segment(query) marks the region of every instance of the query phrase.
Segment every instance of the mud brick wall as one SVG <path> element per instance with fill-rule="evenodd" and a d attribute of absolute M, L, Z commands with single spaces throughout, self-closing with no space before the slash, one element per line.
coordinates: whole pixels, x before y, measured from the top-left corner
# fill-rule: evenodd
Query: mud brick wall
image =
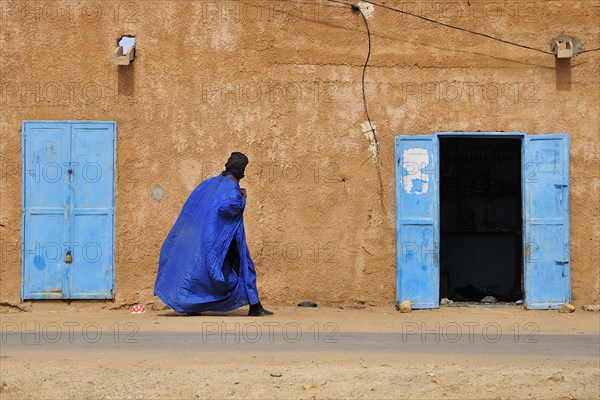
<path fill-rule="evenodd" d="M 429 134 L 438 131 L 519 131 L 534 134 L 567 133 L 571 135 L 570 171 L 572 290 L 575 304 L 597 303 L 600 296 L 599 218 L 600 52 L 586 53 L 564 62 L 553 56 L 507 45 L 380 8 L 366 11 L 372 40 L 372 51 L 364 85 L 371 118 L 377 129 L 379 153 L 375 163 L 375 143 L 365 132 L 361 77 L 367 50 L 367 34 L 362 17 L 348 7 L 325 1 L 186 1 L 68 0 L 0 1 L 0 70 L 1 234 L 0 302 L 19 302 L 21 282 L 21 120 L 113 120 L 117 122 L 116 263 L 116 302 L 125 303 L 151 301 L 160 247 L 188 194 L 202 180 L 219 172 L 231 150 L 245 151 L 251 161 L 244 184 L 250 197 L 245 215 L 249 244 L 259 275 L 259 288 L 266 303 L 291 304 L 303 299 L 331 305 L 359 298 L 379 305 L 395 302 L 395 264 L 394 135 Z M 385 1 L 390 6 L 548 51 L 551 39 L 562 33 L 576 37 L 585 49 L 599 48 L 599 1 L 517 1 Z M 137 58 L 129 68 L 113 65 L 112 55 L 118 38 L 126 33 L 136 37 Z M 165 194 L 158 202 L 151 195 L 158 184 Z"/>

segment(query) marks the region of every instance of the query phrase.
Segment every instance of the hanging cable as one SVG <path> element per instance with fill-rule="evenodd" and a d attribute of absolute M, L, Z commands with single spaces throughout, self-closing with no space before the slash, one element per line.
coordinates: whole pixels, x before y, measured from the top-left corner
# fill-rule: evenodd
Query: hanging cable
<path fill-rule="evenodd" d="M 389 6 L 371 1 L 367 0 L 363 0 L 367 3 L 395 12 L 407 15 L 449 28 L 469 33 L 480 36 L 497 41 L 503 43 L 539 52 L 546 54 L 553 55 L 552 52 L 520 44 L 495 37 L 485 33 L 474 31 L 461 27 L 445 23 L 438 21 L 416 14 Z"/>
<path fill-rule="evenodd" d="M 457 30 L 483 37 L 506 44 L 550 55 L 554 55 L 552 52 L 513 42 L 500 38 L 484 33 L 471 30 L 458 26 L 445 23 L 403 10 L 368 0 L 362 0 L 366 3 L 395 12 L 411 16 L 425 21 L 443 26 L 448 28 Z M 355 9 L 354 5 L 338 0 L 326 0 L 333 3 L 346 5 Z M 600 48 L 580 51 L 578 54 L 590 52 L 599 51 Z"/>
<path fill-rule="evenodd" d="M 384 200 L 384 194 L 383 179 L 380 168 L 379 151 L 379 145 L 376 132 L 373 126 L 368 112 L 368 108 L 365 90 L 365 77 L 371 53 L 371 37 L 370 30 L 367 19 L 359 5 L 353 5 L 337 0 L 328 0 L 328 1 L 345 5 L 350 7 L 354 10 L 360 12 L 367 31 L 368 43 L 368 50 L 364 65 L 363 66 L 361 84 L 362 82 L 362 90 L 364 111 L 372 134 L 372 142 L 375 147 L 374 159 L 378 182 L 378 196 L 380 205 L 385 215 L 387 216 L 387 211 Z"/>
<path fill-rule="evenodd" d="M 351 7 L 352 7 L 352 4 L 346 3 L 342 1 L 336 0 L 326 0 L 333 3 L 336 3 Z"/>
<path fill-rule="evenodd" d="M 375 151 L 376 157 L 379 153 L 379 146 L 378 141 L 375 130 L 373 127 L 368 111 L 368 104 L 366 99 L 365 86 L 365 79 L 366 71 L 370 59 L 371 51 L 371 37 L 370 30 L 367 19 L 359 5 L 358 7 L 353 5 L 352 8 L 360 13 L 364 22 L 367 31 L 368 43 L 368 50 L 364 65 L 363 66 L 361 83 L 362 81 L 362 90 L 363 104 L 366 117 L 369 124 L 370 130 L 372 134 L 375 147 Z"/>
<path fill-rule="evenodd" d="M 594 48 L 596 49 L 583 50 L 576 54 L 580 54 L 589 52 L 600 51 L 600 48 Z"/>
<path fill-rule="evenodd" d="M 360 12 L 366 28 L 368 40 L 368 50 L 364 65 L 363 66 L 361 83 L 364 109 L 367 120 L 369 124 L 371 135 L 372 133 L 372 143 L 374 146 L 374 158 L 378 181 L 378 194 L 379 202 L 385 215 L 387 215 L 387 212 L 384 201 L 384 195 L 383 180 L 380 168 L 379 151 L 379 145 L 376 132 L 372 124 L 368 111 L 368 105 L 366 97 L 365 84 L 365 77 L 371 53 L 371 37 L 370 30 L 367 19 L 360 6 L 358 5 L 351 5 L 352 9 Z"/>

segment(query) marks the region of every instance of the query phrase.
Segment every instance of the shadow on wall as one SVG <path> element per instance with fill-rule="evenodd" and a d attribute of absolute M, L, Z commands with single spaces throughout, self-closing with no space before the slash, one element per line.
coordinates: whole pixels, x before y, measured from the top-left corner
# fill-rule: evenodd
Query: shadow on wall
<path fill-rule="evenodd" d="M 556 90 L 558 91 L 571 91 L 571 58 L 555 58 Z"/>
<path fill-rule="evenodd" d="M 134 84 L 135 68 L 134 63 L 125 67 L 118 67 L 118 96 L 134 96 L 135 89 L 134 88 Z"/>

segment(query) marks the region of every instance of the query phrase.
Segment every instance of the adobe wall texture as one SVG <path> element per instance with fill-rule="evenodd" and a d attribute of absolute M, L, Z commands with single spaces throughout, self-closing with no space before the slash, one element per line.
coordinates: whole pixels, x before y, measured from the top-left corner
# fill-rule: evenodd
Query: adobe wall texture
<path fill-rule="evenodd" d="M 0 149 L 2 162 L 0 228 L 2 246 L 0 302 L 19 302 L 21 279 L 20 235 L 21 219 L 21 120 L 113 120 L 117 122 L 116 267 L 116 301 L 120 303 L 151 302 L 159 249 L 189 192 L 203 179 L 219 172 L 230 151 L 244 151 L 251 161 L 244 184 L 250 194 L 245 218 L 250 247 L 259 274 L 259 289 L 266 303 L 291 304 L 304 299 L 332 305 L 358 298 L 378 304 L 395 302 L 395 265 L 394 136 L 400 134 L 430 134 L 437 131 L 521 131 L 533 134 L 570 133 L 572 294 L 575 305 L 600 302 L 600 232 L 599 51 L 587 53 L 561 64 L 552 56 L 503 44 L 376 7 L 368 19 L 373 47 L 366 78 L 366 96 L 380 146 L 379 163 L 372 162 L 372 141 L 363 134 L 366 120 L 362 102 L 361 73 L 367 50 L 367 35 L 362 18 L 347 7 L 328 2 L 274 1 L 10 1 L 0 0 Z M 473 0 L 456 2 L 386 2 L 392 5 L 436 19 L 548 51 L 550 39 L 562 33 L 577 37 L 586 49 L 599 47 L 599 1 L 570 1 L 492 2 Z M 137 58 L 133 66 L 117 68 L 111 61 L 116 39 L 125 33 L 137 36 Z M 150 194 L 157 184 L 165 190 L 159 203 Z"/>

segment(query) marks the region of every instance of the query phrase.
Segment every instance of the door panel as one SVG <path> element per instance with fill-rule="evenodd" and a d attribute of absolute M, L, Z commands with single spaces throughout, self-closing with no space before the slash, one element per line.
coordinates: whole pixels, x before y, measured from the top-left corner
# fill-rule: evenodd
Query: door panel
<path fill-rule="evenodd" d="M 71 216 L 72 226 L 71 239 L 78 246 L 74 251 L 74 258 L 71 270 L 71 298 L 112 298 L 113 264 L 113 226 L 114 146 L 114 125 L 100 124 L 74 124 L 73 129 L 72 163 L 74 172 L 72 179 L 74 192 Z"/>
<path fill-rule="evenodd" d="M 62 123 L 34 124 L 23 123 L 23 140 L 24 158 L 23 162 L 24 194 L 23 264 L 24 270 L 22 288 L 24 298 L 33 299 L 53 299 L 66 298 L 67 271 L 64 262 L 65 247 L 68 240 L 68 205 L 70 200 L 68 176 L 64 173 L 65 164 L 69 161 L 70 148 L 69 125 Z"/>
<path fill-rule="evenodd" d="M 69 201 L 69 183 L 68 176 L 64 173 L 65 165 L 69 162 L 70 152 L 69 127 L 65 124 L 54 123 L 49 125 L 35 126 L 26 125 L 27 134 L 22 138 L 25 151 L 24 158 L 24 177 L 28 186 L 26 192 L 27 196 L 26 201 L 28 208 L 58 208 L 67 209 Z"/>
<path fill-rule="evenodd" d="M 570 283 L 569 218 L 569 192 L 568 153 L 569 139 L 567 135 L 540 135 L 526 137 L 524 145 L 523 170 L 524 268 L 525 303 L 526 308 L 559 308 L 563 303 L 571 302 Z"/>
<path fill-rule="evenodd" d="M 68 239 L 67 232 L 67 222 L 63 210 L 57 209 L 55 213 L 49 209 L 28 212 L 28 228 L 25 234 L 24 249 L 24 266 L 23 287 L 24 298 L 31 299 L 57 299 L 68 298 L 68 291 L 66 291 L 68 279 L 66 266 L 64 262 Z"/>
<path fill-rule="evenodd" d="M 73 178 L 73 185 L 76 195 L 74 199 L 74 209 L 103 209 L 108 211 L 112 210 L 113 201 L 114 169 L 113 161 L 114 157 L 113 151 L 114 147 L 114 125 L 100 124 L 75 124 L 73 128 L 72 162 L 74 171 Z"/>
<path fill-rule="evenodd" d="M 75 239 L 72 243 L 74 248 L 73 255 L 73 262 L 70 266 L 70 286 L 71 298 L 99 299 L 112 297 L 112 254 L 110 246 L 112 226 L 109 215 L 100 215 L 94 212 L 89 214 L 76 211 L 73 216 L 72 234 Z"/>
<path fill-rule="evenodd" d="M 396 176 L 397 262 L 397 305 L 405 300 L 411 301 L 413 308 L 437 308 L 439 304 L 439 219 L 438 145 L 438 136 L 397 136 L 395 144 Z"/>

